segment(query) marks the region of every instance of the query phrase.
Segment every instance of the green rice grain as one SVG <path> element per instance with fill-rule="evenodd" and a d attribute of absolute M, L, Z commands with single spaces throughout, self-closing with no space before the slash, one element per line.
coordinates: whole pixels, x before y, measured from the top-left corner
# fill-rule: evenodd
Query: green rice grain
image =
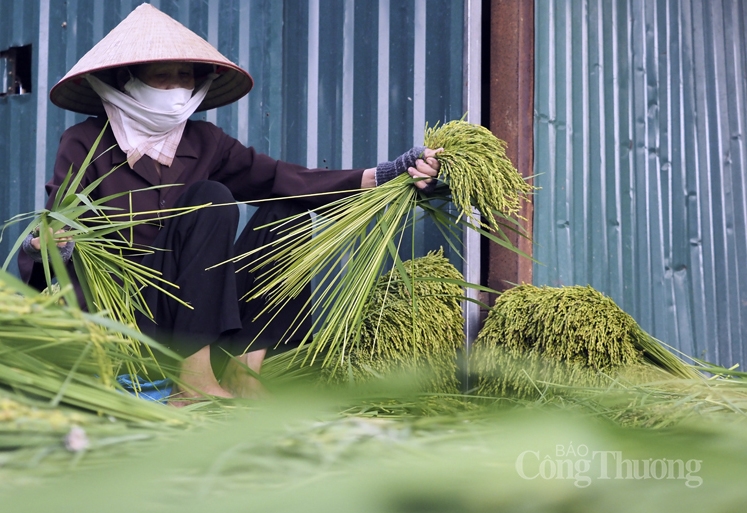
<path fill-rule="evenodd" d="M 612 299 L 588 286 L 544 287 L 521 285 L 505 292 L 498 298 L 477 338 L 471 360 L 471 368 L 480 375 L 478 388 L 481 395 L 517 395 L 521 397 L 533 397 L 564 386 L 606 386 L 621 372 L 644 379 L 647 374 L 645 366 L 653 365 L 666 371 L 672 376 L 687 378 L 698 375 L 638 326 L 634 319 L 618 307 Z"/>
<path fill-rule="evenodd" d="M 402 263 L 412 283 L 406 285 L 396 270 L 391 271 L 379 279 L 364 312 L 360 339 L 341 360 L 342 364 L 324 369 L 328 381 L 346 381 L 363 382 L 395 372 L 407 373 L 420 380 L 425 391 L 454 393 L 458 391 L 456 360 L 457 349 L 464 344 L 463 321 L 461 302 L 463 296 L 462 287 L 446 280 L 463 281 L 461 273 L 445 258 L 442 250 Z M 407 285 L 412 285 L 412 295 Z"/>
<path fill-rule="evenodd" d="M 437 154 L 440 167 L 439 179 L 447 183 L 451 192 L 453 202 L 464 216 L 476 222 L 472 207 L 477 207 L 484 222 L 495 230 L 501 231 L 494 216 L 496 212 L 509 217 L 517 215 L 521 209 L 522 203 L 534 189 L 516 169 L 506 155 L 506 143 L 493 135 L 487 128 L 461 120 L 454 120 L 442 125 L 430 128 L 426 126 L 424 140 L 426 146 L 433 149 L 443 148 L 444 151 Z"/>

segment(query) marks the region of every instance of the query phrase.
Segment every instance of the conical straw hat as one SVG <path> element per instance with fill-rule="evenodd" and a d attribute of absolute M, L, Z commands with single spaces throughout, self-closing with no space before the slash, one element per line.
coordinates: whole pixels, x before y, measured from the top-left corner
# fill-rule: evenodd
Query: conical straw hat
<path fill-rule="evenodd" d="M 198 111 L 219 107 L 237 100 L 249 92 L 253 85 L 253 79 L 248 73 L 230 61 L 205 40 L 172 18 L 145 2 L 135 9 L 106 36 L 81 58 L 65 76 L 50 91 L 50 100 L 59 107 L 81 113 L 97 115 L 105 114 L 102 102 L 97 94 L 92 90 L 84 76 L 89 73 L 111 70 L 124 66 L 157 61 L 185 61 L 215 65 L 219 77 L 214 80 Z"/>

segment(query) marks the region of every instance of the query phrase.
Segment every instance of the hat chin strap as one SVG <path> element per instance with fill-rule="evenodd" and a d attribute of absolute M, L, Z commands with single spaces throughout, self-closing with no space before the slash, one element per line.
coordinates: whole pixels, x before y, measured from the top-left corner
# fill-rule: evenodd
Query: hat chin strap
<path fill-rule="evenodd" d="M 108 85 L 89 73 L 86 78 L 93 89 L 101 98 L 118 144 L 127 155 L 127 159 L 131 169 L 143 155 L 147 155 L 165 166 L 171 165 L 188 118 L 194 113 L 204 99 L 213 81 L 219 75 L 211 74 L 189 100 L 180 108 L 167 112 L 144 105 L 128 95 Z"/>

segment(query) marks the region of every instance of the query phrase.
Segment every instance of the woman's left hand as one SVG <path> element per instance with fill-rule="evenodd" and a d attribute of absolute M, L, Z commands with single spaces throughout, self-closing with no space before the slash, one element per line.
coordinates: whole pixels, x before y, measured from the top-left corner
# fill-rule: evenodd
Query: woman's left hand
<path fill-rule="evenodd" d="M 418 179 L 414 185 L 421 189 L 425 189 L 434 185 L 440 169 L 440 164 L 435 155 L 443 150 L 443 148 L 435 149 L 426 148 L 423 153 L 423 157 L 416 160 L 415 166 L 408 168 L 407 173 L 413 178 Z"/>
<path fill-rule="evenodd" d="M 413 178 L 421 178 L 413 184 L 421 190 L 429 190 L 435 187 L 440 165 L 435 155 L 443 150 L 443 147 L 435 150 L 425 147 L 414 147 L 393 161 L 380 162 L 376 168 L 369 168 L 364 171 L 361 182 L 361 188 L 373 187 L 383 184 L 406 172 Z"/>

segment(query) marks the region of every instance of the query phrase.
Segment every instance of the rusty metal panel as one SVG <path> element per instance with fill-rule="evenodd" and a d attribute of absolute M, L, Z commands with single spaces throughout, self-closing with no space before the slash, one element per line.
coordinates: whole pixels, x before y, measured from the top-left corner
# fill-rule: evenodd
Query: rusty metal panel
<path fill-rule="evenodd" d="M 582 2 L 559 0 L 536 0 L 535 173 L 541 190 L 536 194 L 534 223 L 535 249 L 534 283 L 554 285 L 589 284 L 610 295 L 651 334 L 685 352 L 728 366 L 745 363 L 747 334 L 747 276 L 743 264 L 747 255 L 747 145 L 744 132 L 747 119 L 747 5 L 738 0 L 590 0 Z"/>
<path fill-rule="evenodd" d="M 534 0 L 495 0 L 490 3 L 490 72 L 489 76 L 490 92 L 489 125 L 492 132 L 507 143 L 507 155 L 520 173 L 530 181 L 533 173 L 533 142 L 532 137 L 533 123 L 534 47 Z M 532 283 L 532 260 L 491 242 L 488 246 L 488 285 L 495 290 L 502 291 L 518 283 Z M 528 201 L 522 204 L 520 225 L 526 237 L 510 231 L 506 236 L 526 255 L 532 255 L 532 203 Z M 491 293 L 490 305 L 496 300 Z"/>

